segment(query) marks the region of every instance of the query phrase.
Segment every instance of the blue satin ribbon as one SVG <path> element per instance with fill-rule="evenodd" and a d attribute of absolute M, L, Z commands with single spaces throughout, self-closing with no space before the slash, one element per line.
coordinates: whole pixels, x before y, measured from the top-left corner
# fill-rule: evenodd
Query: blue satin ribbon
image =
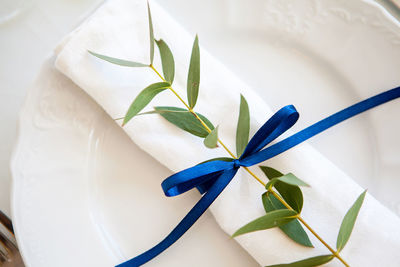
<path fill-rule="evenodd" d="M 119 267 L 134 267 L 143 265 L 164 251 L 175 242 L 193 225 L 231 181 L 241 166 L 249 167 L 267 160 L 293 147 L 343 121 L 370 109 L 400 97 L 400 86 L 367 99 L 342 110 L 302 130 L 283 140 L 263 149 L 266 146 L 294 125 L 299 118 L 299 114 L 293 105 L 289 105 L 282 108 L 271 117 L 256 133 L 249 142 L 240 158 L 229 162 L 225 161 L 212 161 L 200 164 L 177 173 L 169 177 L 162 182 L 162 187 L 167 197 L 176 196 L 196 187 L 203 195 L 201 199 L 197 203 L 167 237 L 154 247 L 140 255 L 130 260 L 116 266 Z"/>

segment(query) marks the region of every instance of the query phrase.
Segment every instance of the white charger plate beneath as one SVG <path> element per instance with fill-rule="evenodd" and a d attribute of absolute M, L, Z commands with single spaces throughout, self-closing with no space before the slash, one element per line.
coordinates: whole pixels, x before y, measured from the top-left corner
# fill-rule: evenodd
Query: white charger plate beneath
<path fill-rule="evenodd" d="M 49 58 L 44 64 L 37 81 L 30 90 L 21 113 L 19 135 L 12 162 L 13 182 L 13 217 L 20 247 L 28 266 L 111 266 L 137 254 L 153 245 L 170 230 L 198 199 L 196 191 L 174 199 L 166 199 L 161 192 L 160 181 L 172 173 L 138 148 L 110 118 L 79 88 L 52 67 L 54 58 Z M 368 1 L 258 1 L 251 5 L 238 1 L 226 3 L 205 3 L 212 12 L 214 26 L 202 25 L 205 12 L 198 12 L 191 20 L 183 14 L 175 14 L 180 22 L 193 21 L 189 27 L 198 27 L 203 44 L 252 87 L 275 109 L 287 104 L 295 104 L 302 115 L 297 130 L 357 101 L 400 84 L 400 27 L 380 6 Z M 395 192 L 400 185 L 397 175 L 400 170 L 399 142 L 400 128 L 396 120 L 400 111 L 398 101 L 385 105 L 340 125 L 310 141 L 318 149 L 392 210 L 400 214 L 400 199 Z M 206 213 L 186 235 L 165 253 L 147 265 L 149 266 L 258 266 L 244 250 L 220 230 L 210 214 Z"/>

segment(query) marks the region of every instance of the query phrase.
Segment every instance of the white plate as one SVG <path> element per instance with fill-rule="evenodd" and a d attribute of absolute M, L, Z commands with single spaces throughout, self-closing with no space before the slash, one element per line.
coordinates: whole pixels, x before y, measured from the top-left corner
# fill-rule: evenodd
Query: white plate
<path fill-rule="evenodd" d="M 30 90 L 21 113 L 19 135 L 12 162 L 13 182 L 13 217 L 21 250 L 28 266 L 111 266 L 148 248 L 165 235 L 199 198 L 195 191 L 175 199 L 165 199 L 160 189 L 160 179 L 172 173 L 138 148 L 88 96 L 52 67 L 53 59 L 47 59 L 36 83 Z M 204 45 L 250 85 L 274 108 L 291 103 L 299 109 L 302 117 L 297 130 L 356 101 L 400 84 L 400 27 L 380 6 L 368 1 L 271 1 L 259 0 L 249 5 L 241 1 L 221 2 L 211 1 L 182 3 L 198 10 L 194 15 L 167 9 L 182 23 L 191 30 L 199 32 Z M 396 120 L 400 110 L 398 103 L 390 103 L 364 114 L 313 139 L 311 143 L 390 208 L 399 214 L 400 201 L 396 191 L 400 184 L 397 174 L 400 170 L 399 142 L 400 128 Z M 232 239 L 220 230 L 208 212 L 185 236 L 165 253 L 147 265 L 150 266 L 258 266 Z"/>

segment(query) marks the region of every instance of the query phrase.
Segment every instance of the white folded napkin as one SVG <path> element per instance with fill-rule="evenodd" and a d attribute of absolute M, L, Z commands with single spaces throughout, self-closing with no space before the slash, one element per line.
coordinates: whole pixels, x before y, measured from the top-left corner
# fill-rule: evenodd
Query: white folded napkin
<path fill-rule="evenodd" d="M 102 61 L 88 54 L 88 50 L 115 57 L 145 63 L 149 63 L 149 44 L 146 2 L 142 0 L 109 0 L 102 6 L 77 29 L 65 38 L 63 42 L 57 49 L 56 67 L 96 100 L 112 118 L 122 117 L 137 94 L 149 84 L 161 81 L 149 68 L 125 68 Z M 337 233 L 342 219 L 348 209 L 363 190 L 350 178 L 308 144 L 303 144 L 265 163 L 284 172 L 292 172 L 312 186 L 303 190 L 305 201 L 302 216 L 331 246 L 335 246 Z M 244 95 L 249 103 L 251 115 L 251 128 L 254 133 L 272 114 L 268 106 L 245 84 L 236 77 L 205 50 L 201 50 L 201 72 L 200 93 L 196 110 L 206 116 L 216 125 L 220 125 L 220 136 L 233 151 L 235 142 L 236 124 L 239 109 L 240 93 Z M 369 195 L 367 195 L 349 242 L 341 254 L 352 266 L 400 266 L 400 260 L 397 254 L 400 249 L 400 219 Z M 210 158 L 227 155 L 221 148 L 212 150 L 205 148 L 201 139 L 182 131 L 157 115 L 135 117 L 123 128 L 135 143 L 172 171 L 176 172 Z M 243 225 L 265 213 L 261 201 L 261 194 L 266 190 L 244 171 L 240 170 L 231 183 L 211 207 L 212 212 L 222 229 L 230 235 Z M 317 255 L 328 254 L 328 250 L 309 233 L 314 249 L 302 247 L 289 239 L 278 229 L 271 229 L 241 236 L 235 239 L 262 265 L 290 262 Z M 167 42 L 174 54 L 176 65 L 176 74 L 174 86 L 181 95 L 185 95 L 188 65 L 194 36 L 187 33 L 153 1 L 151 5 L 156 39 L 161 38 Z M 164 91 L 149 106 L 164 105 L 182 106 L 169 91 Z M 335 260 L 328 266 L 343 266 L 339 261 Z M 155 66 L 161 70 L 157 52 Z M 160 177 L 160 181 L 166 177 Z"/>

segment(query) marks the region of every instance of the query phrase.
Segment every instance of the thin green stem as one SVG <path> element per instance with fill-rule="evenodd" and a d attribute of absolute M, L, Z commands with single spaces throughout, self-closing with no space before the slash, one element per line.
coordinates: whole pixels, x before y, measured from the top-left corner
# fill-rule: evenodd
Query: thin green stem
<path fill-rule="evenodd" d="M 168 89 L 169 89 L 175 94 L 182 104 L 186 107 L 188 111 L 194 115 L 195 117 L 209 133 L 211 130 L 205 123 L 197 114 L 197 113 L 193 111 L 193 110 L 180 96 L 172 87 L 171 85 Z M 236 158 L 235 156 L 228 148 L 220 139 L 218 139 L 218 143 L 228 152 L 231 157 Z M 149 65 L 149 66 L 164 82 L 166 81 L 164 77 L 158 72 L 152 64 Z"/>
<path fill-rule="evenodd" d="M 332 255 L 343 263 L 347 267 L 350 265 L 341 257 L 337 251 L 336 251 L 324 241 L 304 219 L 298 213 L 297 218 L 317 239 L 332 253 Z M 208 132 L 211 132 L 211 130 L 197 114 L 193 110 L 180 96 L 171 86 L 169 88 L 177 97 L 180 101 L 187 109 L 191 113 L 192 113 Z M 272 193 L 288 210 L 294 210 L 285 200 L 281 198 L 279 194 L 272 189 L 267 190 Z M 254 178 L 261 184 L 265 187 L 266 183 L 264 182 L 255 174 L 247 167 L 243 168 Z M 237 159 L 237 158 L 219 138 L 218 143 L 222 146 L 231 157 Z M 158 72 L 152 64 L 148 66 L 158 75 L 161 80 L 166 81 L 164 77 Z"/>
<path fill-rule="evenodd" d="M 319 236 L 305 220 L 298 214 L 297 219 L 314 235 L 328 250 L 346 266 L 349 267 L 349 266 L 345 260 L 340 256 L 338 252 L 337 252 Z M 267 190 L 274 195 L 287 209 L 292 210 L 294 209 L 289 205 L 287 203 L 284 199 L 282 199 L 280 195 L 275 192 L 275 191 L 271 189 Z"/>

